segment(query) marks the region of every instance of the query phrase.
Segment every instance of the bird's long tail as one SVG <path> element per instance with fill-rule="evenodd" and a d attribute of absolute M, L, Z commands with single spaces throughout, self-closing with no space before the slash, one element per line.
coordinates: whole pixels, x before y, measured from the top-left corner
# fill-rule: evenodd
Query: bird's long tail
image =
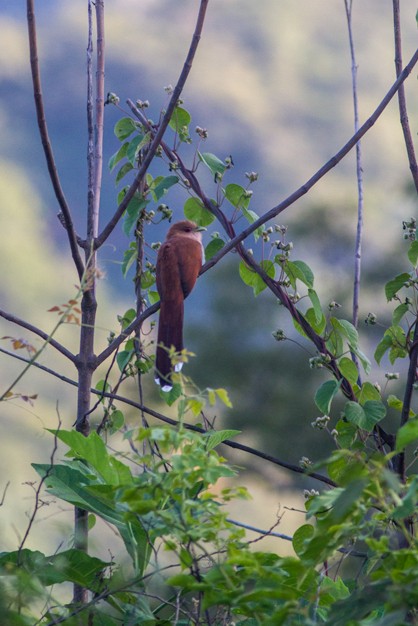
<path fill-rule="evenodd" d="M 155 379 L 165 392 L 172 388 L 171 375 L 173 368 L 169 352 L 170 348 L 174 347 L 175 351 L 179 352 L 183 350 L 183 328 L 184 306 L 184 299 L 177 301 L 161 301 L 158 331 L 158 343 L 156 353 L 156 361 L 155 366 L 156 370 Z"/>

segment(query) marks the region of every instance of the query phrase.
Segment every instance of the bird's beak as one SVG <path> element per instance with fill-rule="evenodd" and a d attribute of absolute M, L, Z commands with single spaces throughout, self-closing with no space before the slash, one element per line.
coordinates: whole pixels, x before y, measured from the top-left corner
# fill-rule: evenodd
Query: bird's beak
<path fill-rule="evenodd" d="M 208 230 L 204 227 L 202 226 L 198 226 L 194 229 L 196 233 L 197 232 L 202 232 Z"/>

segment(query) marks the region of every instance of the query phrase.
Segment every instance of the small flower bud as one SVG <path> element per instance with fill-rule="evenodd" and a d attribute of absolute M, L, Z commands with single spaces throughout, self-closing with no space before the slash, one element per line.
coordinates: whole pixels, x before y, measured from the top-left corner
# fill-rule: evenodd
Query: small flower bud
<path fill-rule="evenodd" d="M 400 376 L 399 373 L 395 372 L 394 373 L 386 372 L 385 375 L 386 379 L 389 380 L 398 380 Z"/>
<path fill-rule="evenodd" d="M 253 172 L 246 172 L 245 175 L 250 182 L 251 183 L 255 182 L 257 181 L 259 176 L 257 172 Z"/>
<path fill-rule="evenodd" d="M 300 460 L 299 463 L 300 467 L 304 469 L 308 469 L 311 465 L 312 467 L 312 463 L 308 457 L 303 456 Z"/>
<path fill-rule="evenodd" d="M 196 133 L 198 134 L 201 139 L 205 139 L 208 137 L 208 133 L 207 129 L 202 128 L 198 126 L 195 129 Z"/>
<path fill-rule="evenodd" d="M 284 330 L 280 329 L 278 329 L 272 333 L 272 335 L 276 341 L 281 341 L 286 340 L 286 336 Z"/>
<path fill-rule="evenodd" d="M 116 105 L 120 102 L 120 99 L 116 94 L 112 92 L 108 92 L 107 97 L 105 103 L 105 105 L 111 104 Z"/>
<path fill-rule="evenodd" d="M 149 101 L 148 100 L 142 101 L 138 99 L 136 102 L 136 106 L 140 109 L 145 109 L 149 107 L 150 105 Z"/>

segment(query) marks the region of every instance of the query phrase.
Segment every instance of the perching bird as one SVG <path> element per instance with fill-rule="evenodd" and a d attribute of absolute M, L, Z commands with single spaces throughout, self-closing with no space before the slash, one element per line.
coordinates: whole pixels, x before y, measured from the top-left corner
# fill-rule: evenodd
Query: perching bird
<path fill-rule="evenodd" d="M 206 230 L 189 221 L 181 221 L 172 225 L 158 253 L 156 271 L 156 277 L 157 287 L 160 298 L 160 310 L 158 332 L 158 343 L 156 353 L 156 369 L 155 380 L 161 386 L 163 391 L 168 391 L 172 388 L 171 373 L 173 368 L 169 354 L 169 349 L 173 346 L 176 352 L 183 351 L 183 332 L 184 300 L 189 294 L 195 285 L 203 260 L 203 251 L 201 230 Z M 179 363 L 175 365 L 174 371 L 180 371 L 183 364 Z"/>

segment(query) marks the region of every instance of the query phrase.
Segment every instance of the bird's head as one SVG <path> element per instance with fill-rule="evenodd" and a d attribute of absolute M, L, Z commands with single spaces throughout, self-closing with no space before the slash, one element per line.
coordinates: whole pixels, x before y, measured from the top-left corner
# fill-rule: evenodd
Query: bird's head
<path fill-rule="evenodd" d="M 202 231 L 205 231 L 206 229 L 189 220 L 183 220 L 173 224 L 170 228 L 167 235 L 167 240 L 171 237 L 178 236 L 186 236 L 201 241 L 202 237 Z"/>

